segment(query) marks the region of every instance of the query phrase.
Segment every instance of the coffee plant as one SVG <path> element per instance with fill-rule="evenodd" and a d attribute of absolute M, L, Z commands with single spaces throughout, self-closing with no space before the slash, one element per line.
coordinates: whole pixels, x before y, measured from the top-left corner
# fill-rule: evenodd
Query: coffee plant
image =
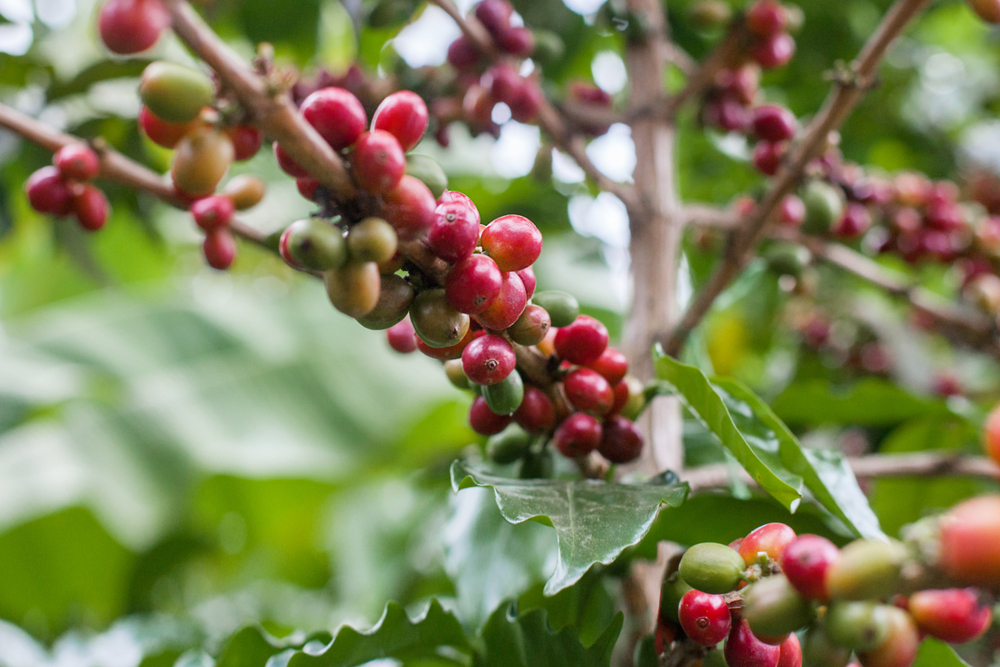
<path fill-rule="evenodd" d="M 9 509 L 0 539 L 0 665 L 346 666 L 363 665 L 590 665 L 776 667 L 941 667 L 1000 664 L 1000 372 L 1000 163 L 996 130 L 999 0 L 859 2 L 583 0 L 314 0 L 290 4 L 267 0 L 103 0 L 65 19 L 51 2 L 0 4 L 25 46 L 0 44 L 0 214 L 2 320 L 13 323 L 0 375 L 0 463 Z M 182 274 L 200 305 L 151 307 L 111 286 Z M 494 152 L 506 145 L 536 154 L 519 176 Z M 89 321 L 61 301 L 100 286 Z M 406 412 L 438 396 L 441 402 L 402 434 Z M 628 308 L 608 308 L 614 284 L 627 276 Z M 206 269 L 180 266 L 196 242 Z M 338 316 L 319 311 L 319 283 Z M 609 150 L 634 161 L 622 174 Z M 604 244 L 565 234 L 569 225 Z"/>

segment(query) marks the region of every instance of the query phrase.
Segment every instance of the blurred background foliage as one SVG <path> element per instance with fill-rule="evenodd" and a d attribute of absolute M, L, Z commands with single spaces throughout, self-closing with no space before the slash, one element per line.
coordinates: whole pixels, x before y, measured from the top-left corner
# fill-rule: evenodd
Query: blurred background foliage
<path fill-rule="evenodd" d="M 622 567 L 597 568 L 555 598 L 543 598 L 540 587 L 555 566 L 555 538 L 544 525 L 504 523 L 488 490 L 450 491 L 447 465 L 476 439 L 464 422 L 469 398 L 449 386 L 435 361 L 392 355 L 380 334 L 364 330 L 329 307 L 320 286 L 246 245 L 232 272 L 218 275 L 200 262 L 197 235 L 186 216 L 107 183 L 115 213 L 105 232 L 91 236 L 30 211 L 22 193 L 22 182 L 51 156 L 0 131 L 0 573 L 0 665 L 167 665 L 194 645 L 218 652 L 223 637 L 246 623 L 262 622 L 273 635 L 330 630 L 344 620 L 372 624 L 388 600 L 407 605 L 440 598 L 474 634 L 503 600 L 520 598 L 520 609 L 545 608 L 553 630 L 574 625 L 588 647 L 606 630 L 616 609 L 611 579 Z M 999 393 L 996 366 L 911 327 L 901 306 L 831 271 L 820 272 L 821 303 L 839 336 L 874 330 L 892 352 L 893 366 L 879 377 L 863 377 L 840 358 L 805 347 L 791 320 L 803 305 L 761 266 L 754 266 L 730 289 L 689 347 L 687 362 L 750 383 L 810 446 L 890 453 L 934 449 L 975 451 L 981 410 Z M 974 162 L 1000 171 L 1000 51 L 997 38 L 957 0 L 940 0 L 892 52 L 874 90 L 842 130 L 845 157 L 883 170 L 919 169 L 936 178 L 953 177 Z M 526 213 L 544 230 L 546 249 L 537 268 L 540 288 L 569 290 L 619 335 L 628 295 L 627 224 L 619 201 L 590 190 L 563 156 L 555 155 L 553 180 L 529 175 L 540 141 L 537 131 L 511 122 L 497 141 L 456 131 L 448 151 L 427 140 L 418 150 L 440 160 L 457 188 L 473 197 L 486 219 L 510 212 Z M 100 136 L 161 172 L 169 157 L 136 132 L 136 78 L 146 61 L 108 60 L 96 37 L 93 0 L 5 0 L 0 6 L 0 100 L 80 136 Z M 206 8 L 214 27 L 245 56 L 266 39 L 288 66 L 341 70 L 354 60 L 406 76 L 407 67 L 440 62 L 454 29 L 436 9 L 403 2 L 418 11 L 412 25 L 365 26 L 374 3 L 357 0 L 217 0 Z M 808 118 L 829 90 L 827 73 L 857 52 L 890 0 L 797 0 L 807 16 L 791 66 L 763 77 L 768 96 Z M 518 0 L 527 23 L 563 35 L 566 54 L 543 69 L 547 86 L 557 97 L 571 79 L 593 80 L 624 100 L 623 34 L 599 23 L 596 0 Z M 721 205 L 762 185 L 743 142 L 699 130 L 693 111 L 680 119 L 679 176 L 685 198 Z M 792 520 L 780 506 L 734 485 L 732 493 L 709 496 L 662 515 L 675 539 L 726 541 L 767 520 Z M 867 491 L 886 532 L 988 487 L 980 482 L 894 479 L 875 482 Z M 236 171 L 258 173 L 270 182 L 269 194 L 246 220 L 268 232 L 309 211 L 266 151 Z M 634 157 L 627 128 L 617 127 L 590 147 L 596 162 L 609 173 L 628 178 Z M 706 54 L 719 35 L 695 32 L 684 18 L 689 0 L 667 4 L 677 42 L 695 56 Z M 690 466 L 728 460 L 720 447 L 692 419 L 685 430 Z M 692 237 L 686 244 L 682 300 L 706 277 L 714 257 Z M 945 371 L 958 377 L 968 398 L 932 396 L 933 380 Z M 955 279 L 942 269 L 922 269 L 919 276 L 943 294 L 955 293 Z M 183 47 L 170 37 L 152 55 L 187 60 Z M 807 513 L 793 521 L 829 532 Z"/>

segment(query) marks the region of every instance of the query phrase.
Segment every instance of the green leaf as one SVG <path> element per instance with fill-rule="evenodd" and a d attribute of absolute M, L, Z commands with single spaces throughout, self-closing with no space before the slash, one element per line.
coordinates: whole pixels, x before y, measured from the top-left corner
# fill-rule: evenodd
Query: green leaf
<path fill-rule="evenodd" d="M 585 648 L 580 641 L 575 628 L 567 627 L 558 632 L 551 631 L 544 610 L 535 610 L 519 616 L 514 614 L 514 605 L 505 604 L 494 612 L 485 626 L 478 641 L 473 660 L 473 667 L 608 667 L 613 648 L 624 624 L 624 616 L 620 611 L 605 631 L 591 647 Z"/>
<path fill-rule="evenodd" d="M 963 660 L 957 655 L 952 647 L 945 643 L 936 639 L 928 638 L 921 645 L 915 662 L 913 663 L 912 667 L 970 667 L 968 663 Z"/>
<path fill-rule="evenodd" d="M 262 630 L 255 627 L 248 627 L 242 629 L 230 637 L 216 663 L 216 667 L 263 667 L 270 658 L 284 649 Z"/>
<path fill-rule="evenodd" d="M 555 571 L 546 583 L 545 594 L 552 595 L 576 582 L 595 563 L 610 564 L 627 548 L 638 543 L 648 531 L 663 504 L 675 507 L 683 503 L 689 490 L 686 484 L 623 485 L 590 480 L 565 481 L 512 479 L 495 476 L 484 470 L 470 468 L 463 461 L 455 461 L 451 469 L 452 485 L 456 492 L 471 486 L 488 486 L 493 488 L 500 511 L 508 522 L 518 524 L 531 519 L 540 520 L 555 528 L 559 549 L 559 557 Z"/>
<path fill-rule="evenodd" d="M 425 614 L 411 621 L 402 606 L 395 603 L 389 603 L 378 623 L 368 631 L 360 631 L 344 625 L 329 644 L 320 650 L 296 651 L 288 661 L 288 667 L 350 667 L 385 658 L 404 660 L 435 657 L 441 647 L 449 647 L 467 653 L 470 648 L 464 632 L 457 618 L 452 614 L 444 610 L 436 600 L 432 600 Z"/>
<path fill-rule="evenodd" d="M 946 415 L 950 413 L 946 403 L 940 400 L 917 397 L 900 387 L 885 380 L 866 378 L 847 388 L 836 388 L 826 378 L 792 384 L 773 401 L 774 412 L 784 421 L 795 424 L 817 425 L 830 423 L 875 426 L 895 425 L 913 418 L 934 415 Z"/>

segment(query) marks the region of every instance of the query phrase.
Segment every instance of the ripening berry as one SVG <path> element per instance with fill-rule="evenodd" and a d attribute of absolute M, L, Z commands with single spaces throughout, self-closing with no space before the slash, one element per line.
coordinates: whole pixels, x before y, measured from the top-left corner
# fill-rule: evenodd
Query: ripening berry
<path fill-rule="evenodd" d="M 186 123 L 170 123 L 158 117 L 144 105 L 140 110 L 138 117 L 139 126 L 149 139 L 158 145 L 170 149 L 175 148 L 182 138 L 200 125 L 200 121 L 196 120 Z"/>
<path fill-rule="evenodd" d="M 235 161 L 245 161 L 250 159 L 258 153 L 263 143 L 263 133 L 255 127 L 248 125 L 238 125 L 225 130 L 233 144 L 234 148 L 234 157 Z"/>
<path fill-rule="evenodd" d="M 785 65 L 795 54 L 796 46 L 794 38 L 786 33 L 778 33 L 755 44 L 751 50 L 752 59 L 765 70 L 773 69 Z"/>
<path fill-rule="evenodd" d="M 802 226 L 806 217 L 806 210 L 805 205 L 801 199 L 795 195 L 787 195 L 782 201 L 779 209 L 778 222 L 782 225 L 795 228 Z"/>
<path fill-rule="evenodd" d="M 541 233 L 533 223 L 525 217 L 517 215 L 505 215 L 488 224 L 481 234 L 481 243 L 484 252 L 495 260 L 501 271 L 519 271 L 532 265 L 540 256 L 543 241 Z"/>
<path fill-rule="evenodd" d="M 202 229 L 207 232 L 226 227 L 231 221 L 235 208 L 233 201 L 224 195 L 215 195 L 198 200 L 190 206 L 190 211 L 196 224 Z"/>
<path fill-rule="evenodd" d="M 1000 586 L 1000 495 L 989 495 L 971 499 L 954 507 L 945 514 L 941 521 L 939 567 L 953 579 L 965 584 L 992 587 Z"/>
<path fill-rule="evenodd" d="M 807 625 L 813 620 L 814 612 L 811 603 L 798 593 L 783 574 L 779 573 L 761 578 L 743 590 L 743 617 L 747 620 L 754 635 L 763 642 L 773 645 L 781 645 L 791 633 Z"/>
<path fill-rule="evenodd" d="M 770 176 L 777 174 L 786 151 L 786 146 L 782 143 L 772 143 L 764 141 L 759 141 L 753 149 L 752 160 L 753 164 L 756 169 L 765 175 Z"/>
<path fill-rule="evenodd" d="M 624 354 L 613 348 L 608 347 L 597 360 L 587 366 L 594 370 L 604 377 L 609 383 L 613 387 L 621 383 L 628 371 L 629 366 L 628 361 Z"/>
<path fill-rule="evenodd" d="M 551 327 L 551 321 L 549 315 L 545 309 L 536 305 L 527 305 L 518 320 L 507 330 L 512 341 L 521 345 L 529 346 L 536 345 L 546 338 Z"/>
<path fill-rule="evenodd" d="M 419 294 L 414 301 L 410 314 L 413 325 L 422 341 L 431 347 L 440 348 L 452 347 L 464 339 L 470 328 L 469 316 L 458 311 L 450 305 L 443 289 L 429 289 Z"/>
<path fill-rule="evenodd" d="M 350 92 L 344 89 L 335 87 L 327 87 L 310 94 L 303 102 L 300 109 L 307 122 L 336 150 L 341 150 L 355 143 L 367 127 L 367 115 L 360 101 Z"/>
<path fill-rule="evenodd" d="M 429 189 L 421 180 L 409 175 L 404 175 L 397 185 L 384 196 L 384 217 L 395 229 L 400 240 L 407 241 L 415 240 L 426 232 L 434 222 L 437 203 Z"/>
<path fill-rule="evenodd" d="M 551 400 L 541 389 L 527 384 L 522 402 L 513 416 L 516 423 L 529 433 L 541 433 L 549 431 L 555 427 L 556 420 L 555 409 Z"/>
<path fill-rule="evenodd" d="M 532 299 L 536 289 L 537 281 L 534 271 L 532 267 L 527 267 L 516 272 L 525 288 L 526 295 L 528 299 Z"/>
<path fill-rule="evenodd" d="M 97 231 L 104 227 L 109 217 L 110 206 L 106 197 L 101 189 L 85 183 L 79 192 L 74 195 L 72 200 L 73 212 L 82 228 L 88 231 Z"/>
<path fill-rule="evenodd" d="M 748 567 L 755 564 L 764 564 L 769 561 L 778 562 L 786 549 L 796 538 L 795 531 L 783 523 L 769 523 L 754 530 L 743 539 L 739 551 Z"/>
<path fill-rule="evenodd" d="M 678 617 L 681 626 L 690 639 L 705 646 L 714 646 L 727 637 L 731 627 L 731 616 L 727 603 L 721 595 L 708 594 L 692 589 L 683 595 L 678 606 Z"/>
<path fill-rule="evenodd" d="M 971 589 L 926 590 L 918 591 L 909 597 L 908 610 L 921 632 L 950 643 L 959 644 L 974 640 L 983 634 L 989 627 L 992 621 L 992 609 L 988 606 L 980 603 L 979 591 Z"/>
<path fill-rule="evenodd" d="M 610 411 L 614 401 L 614 394 L 612 388 L 605 378 L 595 371 L 588 368 L 578 368 L 569 373 L 563 380 L 563 386 L 568 400 L 579 411 L 598 416 L 606 415 Z"/>
<path fill-rule="evenodd" d="M 773 0 L 758 0 L 748 9 L 745 17 L 747 26 L 751 32 L 761 37 L 768 37 L 784 31 L 788 25 L 789 19 L 786 9 Z"/>
<path fill-rule="evenodd" d="M 786 108 L 778 105 L 762 105 L 753 109 L 753 117 L 752 124 L 754 132 L 760 140 L 775 143 L 789 140 L 793 138 L 797 129 L 797 121 L 793 113 Z"/>
<path fill-rule="evenodd" d="M 972 10 L 983 20 L 989 23 L 1000 23 L 1000 0 L 968 0 L 968 3 Z"/>
<path fill-rule="evenodd" d="M 368 217 L 351 227 L 347 236 L 347 244 L 350 256 L 355 261 L 372 261 L 380 264 L 389 261 L 396 255 L 398 242 L 397 236 L 393 228 L 384 220 L 374 217 Z"/>
<path fill-rule="evenodd" d="M 380 130 L 374 130 L 369 133 L 363 133 L 355 144 L 351 159 L 352 170 L 356 181 L 360 186 L 374 194 L 382 194 L 390 191 L 399 183 L 406 171 L 406 162 L 404 153 L 397 139 L 390 133 Z"/>
<path fill-rule="evenodd" d="M 416 333 L 410 321 L 409 316 L 407 316 L 402 321 L 386 330 L 386 334 L 389 345 L 398 353 L 407 354 L 414 353 L 417 349 L 417 340 Z"/>
<path fill-rule="evenodd" d="M 422 98 L 412 91 L 404 90 L 390 94 L 380 103 L 373 116 L 371 124 L 372 130 L 380 130 L 388 132 L 396 138 L 405 153 L 412 150 L 419 142 L 426 131 L 428 124 L 428 109 Z"/>
<path fill-rule="evenodd" d="M 246 210 L 258 204 L 264 197 L 266 186 L 263 180 L 256 176 L 249 174 L 241 174 L 231 179 L 223 189 L 223 194 L 231 199 L 236 210 Z"/>
<path fill-rule="evenodd" d="M 279 241 L 279 253 L 286 262 L 294 268 L 304 268 L 316 271 L 326 271 L 339 268 L 346 263 L 348 256 L 346 245 L 340 230 L 323 219 L 311 217 L 293 222 L 282 234 Z"/>
<path fill-rule="evenodd" d="M 860 600 L 886 597 L 895 592 L 903 564 L 908 557 L 907 549 L 898 542 L 885 542 L 873 539 L 860 539 L 849 544 L 841 550 L 840 558 L 828 568 L 826 579 L 826 584 L 833 599 Z"/>
<path fill-rule="evenodd" d="M 609 339 L 608 330 L 602 323 L 589 316 L 581 315 L 571 324 L 559 329 L 555 339 L 555 349 L 559 356 L 573 364 L 586 365 L 593 363 L 598 360 L 607 347 Z"/>
<path fill-rule="evenodd" d="M 435 210 L 435 217 L 427 235 L 427 243 L 432 252 L 438 257 L 452 263 L 457 262 L 471 256 L 479 242 L 479 232 L 480 228 L 478 212 L 473 204 L 455 200 L 439 202 Z"/>
<path fill-rule="evenodd" d="M 69 185 L 54 166 L 46 166 L 34 172 L 25 183 L 25 190 L 30 204 L 36 211 L 60 216 L 67 215 L 72 212 L 72 199 Z"/>
<path fill-rule="evenodd" d="M 985 423 L 984 427 L 983 436 L 984 448 L 988 456 L 992 458 L 1000 466 L 1000 405 L 991 411 Z"/>
<path fill-rule="evenodd" d="M 441 360 L 460 360 L 465 348 L 475 339 L 486 333 L 482 331 L 474 331 L 470 328 L 462 339 L 455 345 L 439 348 L 428 346 L 418 335 L 417 340 L 417 346 L 421 353 L 431 358 Z"/>
<path fill-rule="evenodd" d="M 99 31 L 103 42 L 110 51 L 119 54 L 133 54 L 147 50 L 155 44 L 161 34 L 170 25 L 170 17 L 161 0 L 108 0 L 101 9 L 98 22 Z"/>
<path fill-rule="evenodd" d="M 516 366 L 516 357 L 512 346 L 507 340 L 500 336 L 489 334 L 473 340 L 464 350 L 462 356 L 463 369 L 467 377 L 473 382 L 480 385 L 493 385 L 503 380 L 513 372 Z"/>
<path fill-rule="evenodd" d="M 470 256 L 454 265 L 449 272 L 444 285 L 448 300 L 452 307 L 461 312 L 472 314 L 480 314 L 499 296 L 503 281 L 503 275 L 493 260 L 485 255 L 477 254 Z"/>
<path fill-rule="evenodd" d="M 146 67 L 141 78 L 138 91 L 144 105 L 159 118 L 172 123 L 187 123 L 196 120 L 204 108 L 213 104 L 215 90 L 212 79 L 201 70 L 168 61 L 155 61 Z"/>
<path fill-rule="evenodd" d="M 602 432 L 601 424 L 591 416 L 581 413 L 574 413 L 564 420 L 562 424 L 557 428 L 553 437 L 553 442 L 563 455 L 572 458 L 583 456 L 595 450 L 600 444 Z"/>
<path fill-rule="evenodd" d="M 213 268 L 219 270 L 224 270 L 230 267 L 235 258 L 236 252 L 235 240 L 228 229 L 222 228 L 207 233 L 203 244 L 203 252 L 207 263 Z"/>
<path fill-rule="evenodd" d="M 525 310 L 527 299 L 523 284 L 515 272 L 501 272 L 501 285 L 500 292 L 478 316 L 479 322 L 486 328 L 498 331 L 506 329 L 515 324 Z"/>
<path fill-rule="evenodd" d="M 298 164 L 278 143 L 274 143 L 273 146 L 274 155 L 280 168 L 287 174 L 295 178 L 301 178 L 310 176 L 309 172 Z"/>
<path fill-rule="evenodd" d="M 494 37 L 496 37 L 510 27 L 510 22 L 513 11 L 511 4 L 506 0 L 482 0 L 475 8 L 475 16 Z"/>
<path fill-rule="evenodd" d="M 506 415 L 499 415 L 493 412 L 487 404 L 484 398 L 480 396 L 475 398 L 469 412 L 469 423 L 473 430 L 478 434 L 487 436 L 499 433 L 510 424 L 512 420 L 510 416 Z"/>
<path fill-rule="evenodd" d="M 352 318 L 360 318 L 372 312 L 378 303 L 381 289 L 381 277 L 375 262 L 349 262 L 337 268 L 326 271 L 323 275 L 328 297 L 337 310 Z"/>
<path fill-rule="evenodd" d="M 171 173 L 175 187 L 182 193 L 195 197 L 204 196 L 212 194 L 225 175 L 233 160 L 234 153 L 231 141 L 222 133 L 210 128 L 205 127 L 194 130 L 183 138 L 178 145 L 174 157 Z"/>
<path fill-rule="evenodd" d="M 871 224 L 871 214 L 864 205 L 856 203 L 849 203 L 845 209 L 843 214 L 834 226 L 832 230 L 833 234 L 839 237 L 849 239 L 856 238 L 868 230 Z"/>
<path fill-rule="evenodd" d="M 874 650 L 858 653 L 858 659 L 863 667 L 910 667 L 915 660 L 921 640 L 919 633 L 910 615 L 906 612 L 895 607 L 887 607 L 885 611 L 887 618 L 888 631 L 886 637 Z"/>
<path fill-rule="evenodd" d="M 370 330 L 386 330 L 402 321 L 407 315 L 410 306 L 415 297 L 415 290 L 406 279 L 394 274 L 380 274 L 380 287 L 378 299 L 374 308 L 363 316 L 356 318 L 359 324 Z"/>
<path fill-rule="evenodd" d="M 60 149 L 53 157 L 53 162 L 63 178 L 81 181 L 88 181 L 96 177 L 100 170 L 100 162 L 98 156 L 89 146 L 82 144 L 69 144 Z"/>
<path fill-rule="evenodd" d="M 604 422 L 602 440 L 599 446 L 599 452 L 604 458 L 613 463 L 625 464 L 638 459 L 641 454 L 644 442 L 642 434 L 634 422 L 620 415 L 615 415 L 607 418 Z"/>
<path fill-rule="evenodd" d="M 724 651 L 727 667 L 777 667 L 780 654 L 780 647 L 766 644 L 762 642 L 753 635 L 746 620 L 742 620 L 734 625 L 726 641 Z"/>
<path fill-rule="evenodd" d="M 826 583 L 827 570 L 840 558 L 840 550 L 831 542 L 824 537 L 808 534 L 800 536 L 787 545 L 780 559 L 780 564 L 782 571 L 799 593 L 807 599 L 825 601 L 830 598 Z"/>

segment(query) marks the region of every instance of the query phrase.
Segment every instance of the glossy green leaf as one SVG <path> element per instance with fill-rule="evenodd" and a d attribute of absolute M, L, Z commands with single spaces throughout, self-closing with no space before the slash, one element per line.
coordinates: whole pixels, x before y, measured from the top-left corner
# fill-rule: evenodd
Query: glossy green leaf
<path fill-rule="evenodd" d="M 457 460 L 451 467 L 452 486 L 456 492 L 471 486 L 488 486 L 494 489 L 497 504 L 506 521 L 516 524 L 532 519 L 541 520 L 555 528 L 559 549 L 559 557 L 555 571 L 546 583 L 545 594 L 551 595 L 576 582 L 595 563 L 610 564 L 626 548 L 639 542 L 648 531 L 662 505 L 677 506 L 683 503 L 689 490 L 686 484 L 668 484 L 628 485 L 589 480 L 564 481 L 548 480 L 521 480 L 499 477 L 481 469 L 471 467 Z"/>
<path fill-rule="evenodd" d="M 939 640 L 932 638 L 928 638 L 923 641 L 920 647 L 916 660 L 911 667 L 970 667 L 968 663 L 963 660 L 959 657 L 951 646 Z"/>

